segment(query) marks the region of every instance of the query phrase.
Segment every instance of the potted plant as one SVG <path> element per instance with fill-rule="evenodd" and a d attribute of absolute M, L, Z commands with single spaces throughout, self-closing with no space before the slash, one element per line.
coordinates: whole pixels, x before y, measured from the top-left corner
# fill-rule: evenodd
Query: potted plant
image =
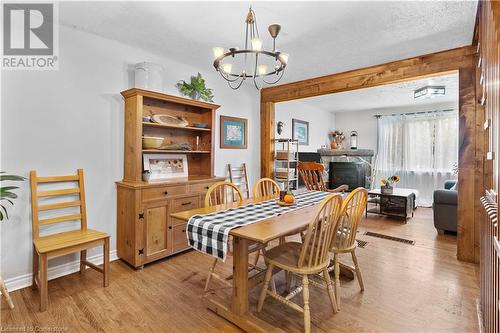
<path fill-rule="evenodd" d="M 194 100 L 202 100 L 208 102 L 213 102 L 213 94 L 212 89 L 206 87 L 204 79 L 199 72 L 196 76 L 191 76 L 189 84 L 184 80 L 179 81 L 176 86 L 181 94 L 188 96 Z"/>
<path fill-rule="evenodd" d="M 2 221 L 9 218 L 6 203 L 14 204 L 13 200 L 17 198 L 17 194 L 11 191 L 18 189 L 18 186 L 3 186 L 2 181 L 23 181 L 26 179 L 24 177 L 13 175 L 8 175 L 4 172 L 0 172 L 0 221 Z M 4 296 L 10 308 L 13 309 L 14 305 L 7 289 L 5 285 L 4 281 L 0 275 L 0 289 L 2 296 Z"/>
<path fill-rule="evenodd" d="M 6 186 L 0 185 L 0 221 L 2 221 L 9 218 L 6 205 L 4 202 L 10 203 L 12 205 L 14 204 L 13 200 L 17 198 L 17 194 L 11 191 L 20 188 L 17 186 Z M 24 181 L 25 179 L 24 177 L 13 175 L 6 175 L 5 172 L 0 172 L 0 183 L 6 181 Z"/>
<path fill-rule="evenodd" d="M 381 193 L 384 194 L 392 194 L 393 192 L 393 184 L 394 184 L 400 181 L 400 177 L 396 175 L 394 175 L 390 177 L 386 179 L 387 178 L 382 178 L 380 181 L 382 185 L 381 188 Z"/>

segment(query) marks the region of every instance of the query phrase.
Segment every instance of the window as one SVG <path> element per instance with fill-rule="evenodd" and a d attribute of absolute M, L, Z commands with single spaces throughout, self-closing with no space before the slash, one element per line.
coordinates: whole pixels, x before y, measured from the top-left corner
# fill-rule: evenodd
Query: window
<path fill-rule="evenodd" d="M 396 174 L 401 177 L 400 187 L 417 189 L 419 192 L 418 205 L 428 206 L 432 205 L 432 197 L 434 189 L 441 188 L 445 180 L 454 178 L 453 169 L 458 159 L 458 119 L 456 111 L 436 111 L 432 112 L 410 114 L 381 116 L 378 120 L 378 137 L 377 154 L 375 166 L 375 179 L 378 185 L 380 179 Z"/>

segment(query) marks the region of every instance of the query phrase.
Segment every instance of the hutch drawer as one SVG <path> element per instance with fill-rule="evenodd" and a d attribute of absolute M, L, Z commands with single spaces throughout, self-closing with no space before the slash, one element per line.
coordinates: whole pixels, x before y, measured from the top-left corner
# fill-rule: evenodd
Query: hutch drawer
<path fill-rule="evenodd" d="M 186 194 L 187 192 L 186 185 L 176 185 L 178 186 L 159 187 L 143 189 L 142 192 L 142 201 L 162 200 L 173 196 Z"/>
<path fill-rule="evenodd" d="M 213 182 L 208 183 L 208 182 L 206 183 L 202 183 L 190 184 L 189 187 L 189 193 L 205 193 L 208 189 L 213 183 Z"/>
<path fill-rule="evenodd" d="M 187 197 L 172 199 L 170 213 L 171 213 L 199 208 L 199 197 L 200 196 L 196 195 L 195 196 L 191 196 Z"/>

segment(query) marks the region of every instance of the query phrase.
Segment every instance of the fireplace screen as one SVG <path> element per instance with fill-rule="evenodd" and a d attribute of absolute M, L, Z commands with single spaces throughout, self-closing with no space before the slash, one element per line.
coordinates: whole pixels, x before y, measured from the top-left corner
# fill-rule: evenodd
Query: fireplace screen
<path fill-rule="evenodd" d="M 362 163 L 350 162 L 329 162 L 329 188 L 333 189 L 341 185 L 345 184 L 349 186 L 349 191 L 353 190 L 358 187 L 367 187 L 365 168 Z"/>

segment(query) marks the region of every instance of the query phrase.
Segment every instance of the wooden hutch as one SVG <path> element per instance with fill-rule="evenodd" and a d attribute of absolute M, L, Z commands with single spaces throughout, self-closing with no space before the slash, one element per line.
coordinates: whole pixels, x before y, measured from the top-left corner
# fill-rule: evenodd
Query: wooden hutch
<path fill-rule="evenodd" d="M 214 148 L 215 114 L 220 105 L 212 104 L 156 92 L 133 88 L 121 93 L 125 99 L 124 162 L 124 180 L 117 183 L 117 256 L 137 269 L 145 264 L 185 250 L 189 248 L 186 237 L 186 223 L 169 217 L 174 212 L 198 208 L 202 206 L 205 193 L 209 186 L 223 178 L 214 177 Z M 159 181 L 142 182 L 143 153 L 186 154 L 188 161 L 188 177 Z M 142 135 L 164 137 L 167 143 L 189 143 L 196 150 L 184 151 L 142 149 Z M 184 117 L 190 124 L 186 127 L 164 125 L 143 121 L 143 116 L 162 114 Z M 208 128 L 191 127 L 192 123 L 208 123 Z M 196 146 L 197 137 L 200 142 Z"/>

